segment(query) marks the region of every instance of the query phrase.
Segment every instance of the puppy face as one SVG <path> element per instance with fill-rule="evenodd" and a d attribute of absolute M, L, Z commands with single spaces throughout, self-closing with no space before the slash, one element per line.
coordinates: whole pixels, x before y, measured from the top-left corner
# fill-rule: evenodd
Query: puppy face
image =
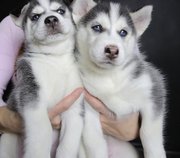
<path fill-rule="evenodd" d="M 86 60 L 90 59 L 93 63 L 102 68 L 109 68 L 121 65 L 134 56 L 137 51 L 138 45 L 138 37 L 142 34 L 149 24 L 148 22 L 144 21 L 144 15 L 147 15 L 145 12 L 148 12 L 149 16 L 152 8 L 145 8 L 145 11 L 141 11 L 131 15 L 132 14 L 128 12 L 127 8 L 123 7 L 118 3 L 114 3 L 102 3 L 98 4 L 86 14 L 82 17 L 79 23 L 78 28 L 77 38 L 79 50 L 81 55 L 82 56 L 86 57 Z M 143 20 L 143 24 L 141 27 L 141 20 Z M 147 18 L 150 23 L 150 16 Z"/>
<path fill-rule="evenodd" d="M 71 14 L 69 10 L 65 4 L 60 0 L 32 0 L 26 9 L 26 12 L 23 20 L 23 24 L 22 24 L 26 35 L 27 41 L 37 43 L 44 44 L 48 44 L 57 41 L 62 41 L 68 38 L 69 36 L 74 34 L 74 26 L 72 22 Z"/>
<path fill-rule="evenodd" d="M 135 30 L 133 24 L 132 26 L 132 21 L 126 10 L 121 11 L 121 7 L 119 5 L 106 3 L 107 4 L 102 5 L 98 5 L 97 7 L 92 10 L 94 17 L 92 17 L 92 13 L 91 12 L 84 17 L 81 23 L 79 36 L 82 32 L 86 32 L 85 35 L 86 40 L 82 40 L 85 41 L 89 41 L 89 43 L 85 43 L 91 45 L 88 47 L 87 45 L 89 56 L 93 62 L 97 65 L 101 67 L 109 67 L 114 65 L 118 65 L 125 60 L 125 52 L 126 54 L 127 55 L 132 52 L 132 46 L 134 46 L 135 38 Z M 101 12 L 97 11 L 101 8 Z"/>

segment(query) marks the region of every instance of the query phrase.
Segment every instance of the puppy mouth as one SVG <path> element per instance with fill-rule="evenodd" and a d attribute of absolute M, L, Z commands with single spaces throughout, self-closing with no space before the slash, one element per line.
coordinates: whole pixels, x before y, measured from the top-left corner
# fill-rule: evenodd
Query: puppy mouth
<path fill-rule="evenodd" d="M 51 30 L 53 31 L 48 31 L 48 35 L 54 35 L 61 34 L 61 32 L 56 30 Z"/>
<path fill-rule="evenodd" d="M 50 27 L 52 28 L 48 28 L 47 33 L 48 31 L 48 35 L 53 35 L 62 34 L 62 31 L 58 28 L 54 26 Z"/>
<path fill-rule="evenodd" d="M 117 61 L 116 59 L 111 59 L 104 57 L 100 59 L 98 59 L 94 56 L 93 58 L 92 56 L 92 60 L 91 58 L 92 62 L 93 62 L 97 65 L 102 66 L 115 66 Z"/>
<path fill-rule="evenodd" d="M 109 61 L 103 61 L 101 62 L 93 62 L 97 67 L 105 69 L 111 68 L 115 66 L 116 66 L 116 64 Z"/>
<path fill-rule="evenodd" d="M 106 66 L 104 67 L 109 66 L 115 66 L 116 64 L 114 62 L 110 61 L 103 61 L 95 63 L 100 66 L 101 68 L 101 66 L 103 67 Z"/>
<path fill-rule="evenodd" d="M 105 65 L 111 65 L 111 66 L 115 65 L 115 63 L 109 62 L 103 62 L 100 64 Z"/>
<path fill-rule="evenodd" d="M 105 60 L 100 62 L 100 64 L 115 65 L 115 60 L 111 60 L 109 59 L 110 60 Z"/>
<path fill-rule="evenodd" d="M 112 62 L 110 61 L 103 61 L 99 62 L 99 64 L 112 64 Z"/>

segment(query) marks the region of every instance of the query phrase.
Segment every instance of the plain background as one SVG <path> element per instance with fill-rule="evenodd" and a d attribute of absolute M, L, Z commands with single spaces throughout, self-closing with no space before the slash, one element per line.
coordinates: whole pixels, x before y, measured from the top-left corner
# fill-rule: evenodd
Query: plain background
<path fill-rule="evenodd" d="M 178 158 L 180 157 L 180 0 L 118 0 L 120 1 L 128 6 L 132 10 L 136 10 L 147 4 L 153 5 L 154 9 L 152 17 L 152 22 L 147 30 L 142 37 L 141 42 L 142 44 L 141 49 L 147 56 L 147 60 L 153 63 L 160 69 L 161 69 L 166 78 L 168 92 L 167 113 L 164 136 L 165 138 L 165 146 L 167 151 L 171 154 L 173 158 L 177 157 Z M 24 3 L 23 0 L 18 0 L 10 1 L 2 0 L 0 7 L 0 21 L 6 16 L 14 9 Z"/>

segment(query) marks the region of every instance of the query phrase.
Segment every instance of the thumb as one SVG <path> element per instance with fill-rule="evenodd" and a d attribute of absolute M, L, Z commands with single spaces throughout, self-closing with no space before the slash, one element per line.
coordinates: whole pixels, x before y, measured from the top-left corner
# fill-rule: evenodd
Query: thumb
<path fill-rule="evenodd" d="M 70 94 L 60 101 L 59 103 L 49 110 L 49 112 L 48 112 L 50 120 L 51 120 L 58 115 L 63 112 L 67 110 L 80 96 L 84 89 L 82 88 L 78 88 L 76 89 Z"/>
<path fill-rule="evenodd" d="M 102 103 L 99 99 L 93 96 L 89 93 L 86 91 L 85 92 L 85 98 L 88 103 L 98 112 L 106 117 L 113 119 L 115 119 L 115 114 L 107 108 L 107 106 Z"/>

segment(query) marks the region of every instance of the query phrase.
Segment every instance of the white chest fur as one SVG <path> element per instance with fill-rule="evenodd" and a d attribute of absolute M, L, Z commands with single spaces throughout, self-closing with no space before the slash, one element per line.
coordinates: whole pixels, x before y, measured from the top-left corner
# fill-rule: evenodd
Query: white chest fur
<path fill-rule="evenodd" d="M 59 101 L 66 95 L 68 94 L 76 88 L 81 86 L 81 83 L 79 75 L 76 64 L 74 58 L 72 54 L 65 54 L 60 56 L 53 55 L 55 56 L 45 55 L 41 55 L 41 57 L 36 56 L 36 57 L 31 59 L 30 61 L 32 68 L 33 74 L 35 75 L 36 81 L 40 87 L 39 94 L 40 99 L 45 103 L 47 103 L 45 105 L 49 107 L 54 105 Z"/>
<path fill-rule="evenodd" d="M 82 78 L 83 76 L 83 82 L 87 90 L 92 94 L 97 97 L 110 109 L 114 112 L 116 113 L 118 110 L 118 116 L 141 110 L 139 109 L 143 106 L 144 106 L 151 97 L 152 82 L 150 77 L 149 75 L 144 73 L 139 77 L 137 79 L 133 79 L 131 73 L 130 75 L 130 71 L 122 71 L 118 69 L 117 70 L 109 71 L 106 73 L 101 74 L 90 72 L 86 72 L 86 69 L 82 69 L 83 73 Z"/>

